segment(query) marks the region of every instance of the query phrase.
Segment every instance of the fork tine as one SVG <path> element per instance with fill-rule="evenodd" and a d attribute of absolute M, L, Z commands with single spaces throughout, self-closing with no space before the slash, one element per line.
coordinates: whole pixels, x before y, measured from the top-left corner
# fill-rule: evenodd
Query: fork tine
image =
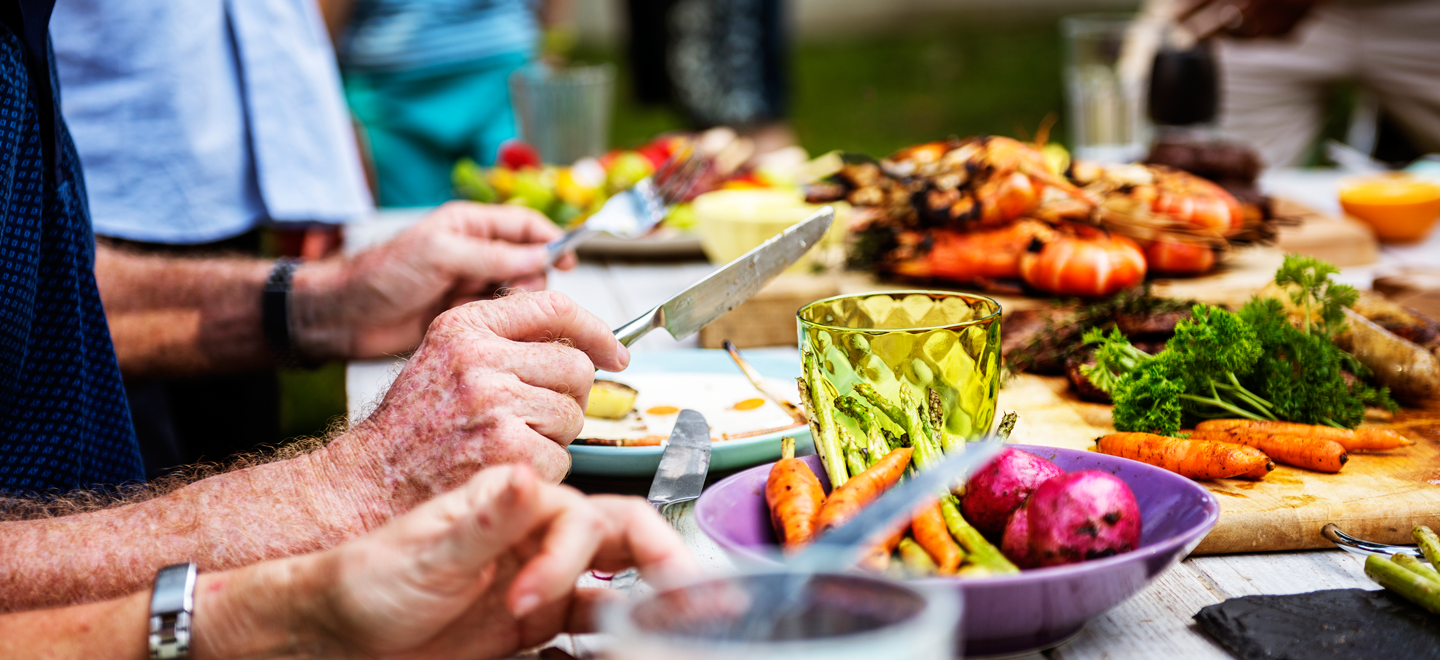
<path fill-rule="evenodd" d="M 683 178 L 679 177 L 666 182 L 659 191 L 662 199 L 667 206 L 677 203 L 685 197 L 704 175 L 708 171 L 710 164 L 708 159 L 699 158 L 693 161 L 693 166 L 686 171 Z"/>
<path fill-rule="evenodd" d="M 660 166 L 652 176 L 656 183 L 662 183 L 672 177 L 676 171 L 693 159 L 698 151 L 694 139 L 685 139 Z"/>

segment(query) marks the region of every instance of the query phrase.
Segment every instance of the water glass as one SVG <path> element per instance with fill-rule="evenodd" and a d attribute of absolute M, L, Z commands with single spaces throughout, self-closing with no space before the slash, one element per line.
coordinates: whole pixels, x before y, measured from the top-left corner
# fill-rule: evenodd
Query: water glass
<path fill-rule="evenodd" d="M 940 291 L 894 291 L 840 296 L 813 302 L 797 312 L 802 363 L 807 374 L 819 373 L 840 397 L 852 393 L 856 384 L 866 382 L 888 401 L 929 401 L 931 389 L 937 392 L 941 402 L 943 445 L 948 448 L 988 433 L 994 420 L 1001 374 L 1000 345 L 1000 305 L 990 298 L 974 294 Z M 844 414 L 835 417 L 859 438 L 865 434 Z"/>
<path fill-rule="evenodd" d="M 614 98 L 615 71 L 613 65 L 576 65 L 557 68 L 541 63 L 525 66 L 511 74 L 509 81 L 512 98 L 522 139 L 538 149 L 544 162 L 550 164 L 567 165 L 585 157 L 598 157 L 608 149 L 609 128 Z"/>
<path fill-rule="evenodd" d="M 961 605 L 958 591 L 950 587 L 893 582 L 860 574 L 821 574 L 797 579 L 797 574 L 765 573 L 719 578 L 633 600 L 615 602 L 601 611 L 600 630 L 609 634 L 607 658 L 618 660 L 873 660 L 950 660 L 958 655 Z"/>
<path fill-rule="evenodd" d="M 1146 82 L 1153 54 L 1154 28 L 1129 14 L 1084 14 L 1062 18 L 1061 25 L 1066 47 L 1065 78 L 1070 136 L 1075 157 L 1108 162 L 1131 162 L 1144 156 L 1149 142 L 1149 127 L 1145 114 Z"/>

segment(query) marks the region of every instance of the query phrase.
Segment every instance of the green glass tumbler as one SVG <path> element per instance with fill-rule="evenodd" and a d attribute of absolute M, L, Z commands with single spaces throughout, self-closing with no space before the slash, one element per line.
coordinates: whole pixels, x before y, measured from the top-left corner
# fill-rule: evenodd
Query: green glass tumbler
<path fill-rule="evenodd" d="M 851 415 L 872 413 L 890 436 L 897 438 L 917 431 L 892 422 L 879 408 L 888 405 L 922 417 L 930 413 L 940 432 L 939 443 L 945 451 L 988 433 L 994 421 L 1001 374 L 1000 341 L 1000 304 L 985 296 L 955 292 L 912 290 L 838 296 L 814 302 L 797 311 L 803 371 L 816 401 L 825 408 L 819 419 L 831 418 L 852 437 L 865 438 L 864 424 Z M 921 469 L 936 458 L 917 445 L 916 462 Z M 873 388 L 862 397 L 856 386 Z"/>

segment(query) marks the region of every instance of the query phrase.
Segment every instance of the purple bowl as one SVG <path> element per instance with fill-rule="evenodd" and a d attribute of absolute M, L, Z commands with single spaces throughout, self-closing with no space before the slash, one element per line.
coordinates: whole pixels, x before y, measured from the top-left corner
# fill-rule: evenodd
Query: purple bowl
<path fill-rule="evenodd" d="M 1057 646 L 1077 634 L 1087 621 L 1122 603 L 1191 551 L 1217 522 L 1219 509 L 1216 500 L 1205 488 L 1186 478 L 1146 464 L 1094 452 L 1026 445 L 1011 445 L 1049 459 L 1068 472 L 1095 468 L 1114 475 L 1128 484 L 1138 500 L 1142 518 L 1141 546 L 1134 551 L 1074 565 L 1026 570 L 1017 575 L 980 579 L 932 578 L 924 582 L 954 585 L 964 601 L 962 636 L 965 656 L 1013 654 Z M 763 495 L 770 464 L 740 472 L 712 486 L 701 495 L 695 509 L 699 527 L 743 565 L 774 568 L 777 547 Z M 802 458 L 819 477 L 828 492 L 829 484 L 817 455 Z"/>

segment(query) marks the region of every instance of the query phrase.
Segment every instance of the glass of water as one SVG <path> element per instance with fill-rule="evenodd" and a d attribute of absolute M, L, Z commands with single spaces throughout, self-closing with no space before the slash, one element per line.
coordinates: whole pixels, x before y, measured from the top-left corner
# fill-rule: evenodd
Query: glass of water
<path fill-rule="evenodd" d="M 1136 20 L 1134 14 L 1083 14 L 1063 18 L 1061 24 L 1066 50 L 1065 77 L 1069 125 L 1074 154 L 1078 158 L 1111 162 L 1131 162 L 1144 156 L 1148 147 L 1150 128 L 1145 116 L 1145 91 L 1157 33 L 1153 26 Z"/>
<path fill-rule="evenodd" d="M 609 126 L 614 99 L 615 70 L 611 64 L 553 67 L 541 62 L 521 67 L 510 76 L 509 84 L 522 139 L 536 148 L 546 164 L 568 165 L 584 157 L 597 157 L 604 153 L 608 145 Z"/>

